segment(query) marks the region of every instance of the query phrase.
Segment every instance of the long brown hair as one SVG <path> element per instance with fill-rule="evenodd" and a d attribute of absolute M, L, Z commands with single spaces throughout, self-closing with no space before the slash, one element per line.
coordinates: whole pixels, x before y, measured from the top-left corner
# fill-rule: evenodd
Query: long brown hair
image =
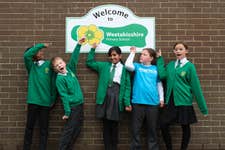
<path fill-rule="evenodd" d="M 153 59 L 151 63 L 152 65 L 156 65 L 156 53 L 154 49 L 150 48 L 145 48 L 142 50 L 147 50 L 150 56 L 154 58 Z"/>

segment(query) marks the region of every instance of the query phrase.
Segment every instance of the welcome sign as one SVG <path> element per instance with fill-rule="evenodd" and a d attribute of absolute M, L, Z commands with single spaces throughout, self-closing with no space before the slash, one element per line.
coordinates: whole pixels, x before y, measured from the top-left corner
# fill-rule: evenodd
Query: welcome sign
<path fill-rule="evenodd" d="M 113 46 L 119 46 L 122 50 L 122 52 L 130 52 L 130 47 L 133 46 L 137 47 L 138 52 L 139 51 L 146 47 L 155 49 L 155 17 L 139 17 L 135 16 L 131 10 L 125 7 L 118 5 L 102 5 L 97 7 L 90 10 L 85 16 L 81 17 L 66 17 L 66 52 L 72 52 L 79 39 L 84 36 L 88 39 L 86 40 L 81 49 L 81 52 L 88 52 L 93 44 L 97 42 L 98 46 L 96 49 L 96 52 L 108 52 L 108 49 Z"/>

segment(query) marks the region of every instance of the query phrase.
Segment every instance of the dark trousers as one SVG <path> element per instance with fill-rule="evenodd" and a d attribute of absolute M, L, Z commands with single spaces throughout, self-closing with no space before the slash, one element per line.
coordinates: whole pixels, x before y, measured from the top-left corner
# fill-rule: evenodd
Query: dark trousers
<path fill-rule="evenodd" d="M 75 106 L 71 109 L 71 113 L 69 117 L 64 126 L 64 129 L 61 136 L 59 145 L 59 149 L 62 150 L 71 150 L 73 149 L 73 145 L 77 138 L 80 133 L 83 122 L 83 104 L 79 104 L 81 105 Z"/>
<path fill-rule="evenodd" d="M 141 145 L 140 134 L 143 123 L 146 121 L 147 133 L 147 140 L 148 150 L 158 150 L 159 148 L 157 134 L 158 116 L 159 110 L 158 106 L 142 105 L 135 104 L 134 106 L 133 104 L 132 115 L 132 137 L 131 150 L 141 150 Z"/>
<path fill-rule="evenodd" d="M 33 104 L 28 104 L 27 122 L 26 125 L 24 139 L 24 145 L 23 150 L 30 150 L 31 148 L 32 141 L 33 131 L 35 124 L 36 120 L 40 121 L 39 122 L 40 134 L 40 139 L 39 150 L 46 150 L 47 142 L 48 132 L 49 112 L 50 108 L 49 107 L 41 106 Z"/>
<path fill-rule="evenodd" d="M 109 120 L 107 119 L 103 119 L 103 134 L 104 142 L 105 150 L 117 150 L 118 138 L 118 121 Z"/>
<path fill-rule="evenodd" d="M 191 132 L 190 125 L 188 124 L 186 125 L 181 125 L 183 133 L 182 135 L 182 139 L 181 146 L 180 150 L 187 150 L 190 139 Z M 169 127 L 170 124 L 161 124 L 161 128 L 162 134 L 167 150 L 172 150 L 172 143 Z"/>

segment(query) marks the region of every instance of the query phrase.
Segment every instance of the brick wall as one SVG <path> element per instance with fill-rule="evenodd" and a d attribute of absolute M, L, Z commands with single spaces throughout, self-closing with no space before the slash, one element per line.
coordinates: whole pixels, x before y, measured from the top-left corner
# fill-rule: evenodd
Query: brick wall
<path fill-rule="evenodd" d="M 192 126 L 192 136 L 189 150 L 195 150 L 206 149 L 208 150 L 225 149 L 225 99 L 225 59 L 225 0 L 147 0 L 109 0 L 75 0 L 1 0 L 0 3 L 0 150 L 20 150 L 22 146 L 27 107 L 26 103 L 27 81 L 27 74 L 23 62 L 23 53 L 26 48 L 31 45 L 38 42 L 52 42 L 53 44 L 46 52 L 48 58 L 55 56 L 61 56 L 67 60 L 70 54 L 65 54 L 65 17 L 80 17 L 84 15 L 92 8 L 100 5 L 110 3 L 117 4 L 130 8 L 137 16 L 146 17 L 156 17 L 156 47 L 161 48 L 165 57 L 167 62 L 174 58 L 172 51 L 173 44 L 177 41 L 184 41 L 189 45 L 190 49 L 189 59 L 196 65 L 198 73 L 207 102 L 209 109 L 209 115 L 206 119 L 200 114 L 198 108 L 196 108 L 199 123 Z M 84 63 L 87 54 L 81 54 L 80 62 L 78 66 L 79 70 L 79 80 L 83 89 L 85 98 L 85 117 L 83 129 L 75 147 L 80 150 L 84 149 L 97 150 L 103 150 L 101 122 L 95 119 L 95 95 L 97 80 L 97 75 L 86 67 Z M 58 140 L 64 123 L 61 119 L 63 112 L 60 101 L 58 101 L 50 116 L 49 150 L 57 149 L 58 145 Z M 120 150 L 126 150 L 129 148 L 130 136 L 129 130 L 130 120 L 130 114 L 124 114 L 124 119 L 120 125 Z M 180 126 L 172 126 L 173 142 L 176 148 L 179 148 L 181 137 Z M 37 149 L 38 137 L 38 130 L 35 129 L 33 140 L 34 145 L 33 149 Z M 105 54 L 97 54 L 97 60 L 106 60 Z M 160 137 L 160 147 L 164 150 L 164 145 Z"/>

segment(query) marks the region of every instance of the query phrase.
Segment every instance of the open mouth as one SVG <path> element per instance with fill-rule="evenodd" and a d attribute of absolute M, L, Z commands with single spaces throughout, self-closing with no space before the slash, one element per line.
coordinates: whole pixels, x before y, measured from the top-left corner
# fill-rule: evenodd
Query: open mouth
<path fill-rule="evenodd" d="M 59 67 L 58 70 L 59 72 L 63 72 L 64 68 L 65 67 Z"/>

